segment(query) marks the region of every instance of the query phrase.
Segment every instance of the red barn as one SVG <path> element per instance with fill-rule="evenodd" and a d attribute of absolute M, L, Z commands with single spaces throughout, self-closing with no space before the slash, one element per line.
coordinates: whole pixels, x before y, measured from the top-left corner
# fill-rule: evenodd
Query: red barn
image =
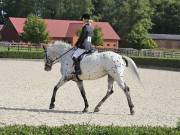
<path fill-rule="evenodd" d="M 83 25 L 82 21 L 68 20 L 58 20 L 48 19 L 44 19 L 44 20 L 47 25 L 47 30 L 49 33 L 51 40 L 63 40 L 72 44 L 73 45 L 74 45 L 78 38 L 76 34 L 79 29 L 81 29 L 82 25 Z M 23 33 L 23 29 L 26 18 L 18 18 L 10 17 L 6 25 L 2 28 L 1 33 L 1 40 L 4 41 L 11 41 L 20 42 L 21 40 L 21 34 Z M 120 39 L 120 38 L 108 22 L 93 22 L 93 27 L 100 27 L 102 31 L 104 43 L 103 47 L 106 48 L 118 48 L 118 43 Z"/>

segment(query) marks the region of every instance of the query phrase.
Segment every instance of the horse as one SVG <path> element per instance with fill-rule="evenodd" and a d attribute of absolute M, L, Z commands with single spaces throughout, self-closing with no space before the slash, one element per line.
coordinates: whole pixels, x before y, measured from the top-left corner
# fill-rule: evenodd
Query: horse
<path fill-rule="evenodd" d="M 134 107 L 134 106 L 131 99 L 130 93 L 130 89 L 127 85 L 124 80 L 124 71 L 126 67 L 130 67 L 130 68 L 139 80 L 141 80 L 140 79 L 135 62 L 130 58 L 126 56 L 122 56 L 116 53 L 111 51 L 103 52 L 95 52 L 91 54 L 87 54 L 83 58 L 80 63 L 81 71 L 82 71 L 81 75 L 75 76 L 74 71 L 72 56 L 74 52 L 74 48 L 68 43 L 61 41 L 55 41 L 54 43 L 50 43 L 47 47 L 47 45 L 43 45 L 45 57 L 44 59 L 45 63 L 44 70 L 46 71 L 50 71 L 55 63 L 60 62 L 61 66 L 60 71 L 62 75 L 62 76 L 55 87 L 54 86 L 53 93 L 51 99 L 50 106 L 49 104 L 49 109 L 51 109 L 55 108 L 55 99 L 57 90 L 63 85 L 67 82 L 71 80 L 76 82 L 84 101 L 85 106 L 82 112 L 88 112 L 88 107 L 89 105 L 87 100 L 85 91 L 83 83 L 83 80 L 94 80 L 103 77 L 107 75 L 108 77 L 108 87 L 106 95 L 103 98 L 96 106 L 94 110 L 94 112 L 96 112 L 100 111 L 101 106 L 108 98 L 113 92 L 113 84 L 115 80 L 119 86 L 124 92 L 126 96 L 128 103 L 131 115 L 135 114 Z"/>

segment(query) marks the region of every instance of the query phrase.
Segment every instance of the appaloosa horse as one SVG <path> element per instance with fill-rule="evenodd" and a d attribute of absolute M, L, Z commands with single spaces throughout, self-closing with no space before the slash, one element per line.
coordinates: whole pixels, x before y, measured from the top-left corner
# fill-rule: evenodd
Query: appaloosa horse
<path fill-rule="evenodd" d="M 81 66 L 82 74 L 78 76 L 78 80 L 76 76 L 76 75 L 73 74 L 74 70 L 72 56 L 74 49 L 71 45 L 62 41 L 56 41 L 55 43 L 51 44 L 48 46 L 43 46 L 45 53 L 45 69 L 46 71 L 50 71 L 54 63 L 60 62 L 61 64 L 61 69 L 60 69 L 62 76 L 57 84 L 54 88 L 49 108 L 52 109 L 55 107 L 55 103 L 54 105 L 56 93 L 59 87 L 66 83 L 67 81 L 72 80 L 76 82 L 79 88 L 85 104 L 85 108 L 84 108 L 83 112 L 87 112 L 88 110 L 88 102 L 86 96 L 86 95 L 83 84 L 83 80 L 94 80 L 105 76 L 108 75 L 108 88 L 107 93 L 104 97 L 97 105 L 93 111 L 98 112 L 100 107 L 104 102 L 113 92 L 113 82 L 116 81 L 118 85 L 122 88 L 127 98 L 128 103 L 130 110 L 130 112 L 133 116 L 134 112 L 134 106 L 132 102 L 130 94 L 130 90 L 129 88 L 124 81 L 123 76 L 124 70 L 126 67 L 130 67 L 137 77 L 139 79 L 140 79 L 137 71 L 137 67 L 136 65 L 131 58 L 124 56 L 122 56 L 116 53 L 110 51 L 104 52 L 99 52 L 101 53 L 96 52 L 85 56 L 84 57 L 81 61 L 80 66 Z"/>

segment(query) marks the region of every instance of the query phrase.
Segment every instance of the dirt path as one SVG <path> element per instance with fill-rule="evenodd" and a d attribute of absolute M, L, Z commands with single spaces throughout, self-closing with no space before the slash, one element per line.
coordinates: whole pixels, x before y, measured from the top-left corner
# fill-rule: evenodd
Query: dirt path
<path fill-rule="evenodd" d="M 90 107 L 89 108 L 89 113 L 80 113 L 84 106 L 83 100 L 77 87 L 74 82 L 69 82 L 59 89 L 57 94 L 56 107 L 53 111 L 48 109 L 53 88 L 60 77 L 59 69 L 60 65 L 58 64 L 54 66 L 52 72 L 47 72 L 43 71 L 44 65 L 43 61 L 17 60 L 0 59 L 0 126 L 16 124 L 39 125 L 45 124 L 51 126 L 67 124 L 82 124 L 115 125 L 127 126 L 134 125 L 147 125 L 158 126 L 156 125 L 174 127 L 180 115 L 180 72 L 160 70 L 144 69 L 140 68 L 139 71 L 145 87 L 145 91 L 135 78 L 130 74 L 126 74 L 125 80 L 126 79 L 131 89 L 131 94 L 135 107 L 136 112 L 134 116 L 129 115 L 129 110 L 125 96 L 122 90 L 118 87 L 116 83 L 114 85 L 114 94 L 107 100 L 98 113 L 93 113 L 94 108 L 96 105 L 106 93 L 107 85 L 106 77 L 93 81 L 85 81 L 85 88 Z"/>

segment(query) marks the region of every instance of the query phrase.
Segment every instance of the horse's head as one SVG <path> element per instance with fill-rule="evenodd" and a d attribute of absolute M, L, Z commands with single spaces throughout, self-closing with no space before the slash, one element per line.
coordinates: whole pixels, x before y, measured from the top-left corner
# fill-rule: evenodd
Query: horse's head
<path fill-rule="evenodd" d="M 46 71 L 50 71 L 52 68 L 53 62 L 54 62 L 50 56 L 49 55 L 49 51 L 48 53 L 49 47 L 47 45 L 43 45 L 44 53 L 44 59 L 45 63 L 44 70 Z"/>
<path fill-rule="evenodd" d="M 59 62 L 61 57 L 64 57 L 65 54 L 70 51 L 72 47 L 71 46 L 71 45 L 62 41 L 56 41 L 48 45 L 43 45 L 45 57 L 44 60 L 45 58 L 45 65 L 44 69 L 47 71 L 50 71 L 52 67 L 52 65 L 58 62 Z"/>

